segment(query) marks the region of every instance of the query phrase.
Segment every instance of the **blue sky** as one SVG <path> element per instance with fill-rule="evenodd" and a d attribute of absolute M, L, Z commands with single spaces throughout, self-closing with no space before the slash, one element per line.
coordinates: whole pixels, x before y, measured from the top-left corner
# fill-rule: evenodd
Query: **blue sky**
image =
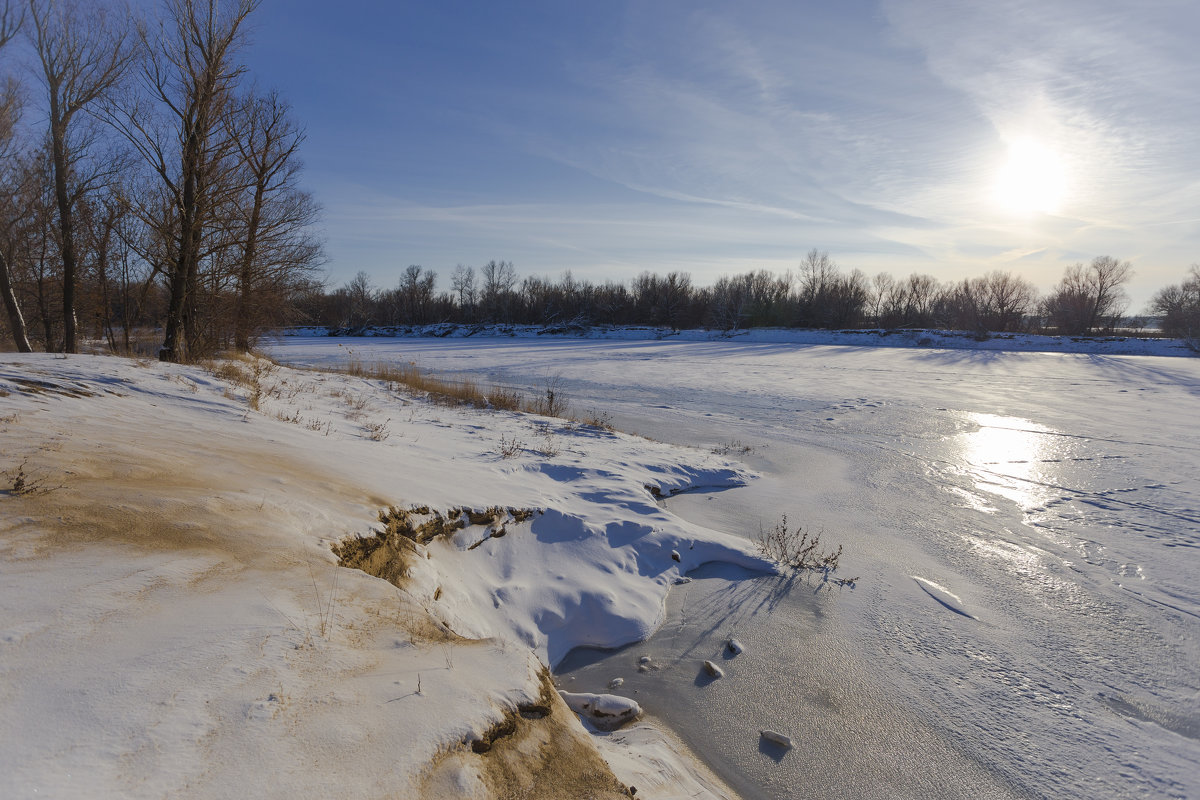
<path fill-rule="evenodd" d="M 447 276 L 455 265 L 510 259 L 521 274 L 627 279 L 644 270 L 687 270 L 701 284 L 747 268 L 790 269 L 813 247 L 828 251 L 843 268 L 904 275 L 917 270 L 947 280 L 1008 268 L 1048 289 L 1071 263 L 1109 254 L 1135 263 L 1134 310 L 1200 259 L 1200 60 L 1200 5 L 1192 0 L 1065 0 L 770 2 L 410 2 L 263 0 L 246 57 L 259 85 L 281 89 L 308 130 L 305 182 L 324 206 L 331 282 L 339 284 L 365 269 L 379 286 L 391 286 L 407 264 L 420 264 Z"/>

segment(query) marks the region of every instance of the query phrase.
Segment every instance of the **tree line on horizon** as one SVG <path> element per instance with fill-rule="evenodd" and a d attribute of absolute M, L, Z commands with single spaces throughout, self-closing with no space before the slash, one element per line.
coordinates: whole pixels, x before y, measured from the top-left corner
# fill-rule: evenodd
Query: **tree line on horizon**
<path fill-rule="evenodd" d="M 778 274 L 762 269 L 720 278 L 710 286 L 696 286 L 688 272 L 644 272 L 627 283 L 610 280 L 598 283 L 577 279 L 568 271 L 556 280 L 534 276 L 519 278 L 512 262 L 491 260 L 478 269 L 460 264 L 451 273 L 448 289 L 438 291 L 436 271 L 409 265 L 393 288 L 376 288 L 365 271 L 338 289 L 312 295 L 300 303 L 307 322 L 345 331 L 374 326 L 495 323 L 551 326 L 648 325 L 677 329 L 706 328 L 727 331 L 757 327 L 784 327 L 841 329 L 868 326 L 886 329 L 931 328 L 962 330 L 976 333 L 1037 332 L 1073 335 L 1107 333 L 1125 325 L 1128 300 L 1123 288 L 1132 275 L 1132 264 L 1106 255 L 1067 268 L 1059 283 L 1043 298 L 1029 281 L 1004 270 L 948 283 L 918 272 L 900 280 L 885 272 L 869 278 L 860 270 L 842 271 L 827 253 L 814 249 L 790 272 Z M 1194 267 L 1184 284 L 1160 291 L 1151 308 L 1163 317 L 1164 334 L 1194 336 L 1200 311 L 1200 268 Z"/>
<path fill-rule="evenodd" d="M 255 86 L 242 60 L 247 21 L 261 0 L 162 0 L 155 14 L 142 19 L 127 4 L 95 0 L 0 0 L 0 268 L 1 334 L 18 349 L 77 352 L 82 338 L 101 339 L 115 352 L 133 352 L 146 331 L 156 332 L 159 358 L 176 362 L 231 347 L 245 351 L 260 331 L 287 321 L 296 297 L 319 291 L 324 245 L 314 229 L 320 209 L 298 183 L 303 130 L 279 93 Z"/>

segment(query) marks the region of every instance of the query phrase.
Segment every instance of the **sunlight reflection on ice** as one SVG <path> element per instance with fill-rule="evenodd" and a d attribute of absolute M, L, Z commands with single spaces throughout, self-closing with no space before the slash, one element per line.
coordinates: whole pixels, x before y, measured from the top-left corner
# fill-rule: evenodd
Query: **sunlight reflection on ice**
<path fill-rule="evenodd" d="M 1009 499 L 1025 511 L 1041 506 L 1050 498 L 1052 489 L 1044 484 L 1048 466 L 1058 460 L 1054 456 L 1053 430 L 1025 419 L 981 413 L 968 413 L 969 419 L 979 426 L 977 430 L 961 435 L 963 446 L 963 459 L 975 481 L 977 488 Z"/>
<path fill-rule="evenodd" d="M 1008 563 L 1009 573 L 1028 579 L 1043 573 L 1042 564 L 1046 554 L 1044 550 L 1012 541 L 997 539 L 986 539 L 978 536 L 963 534 L 964 540 L 973 547 L 976 552 L 982 555 L 1001 559 Z"/>

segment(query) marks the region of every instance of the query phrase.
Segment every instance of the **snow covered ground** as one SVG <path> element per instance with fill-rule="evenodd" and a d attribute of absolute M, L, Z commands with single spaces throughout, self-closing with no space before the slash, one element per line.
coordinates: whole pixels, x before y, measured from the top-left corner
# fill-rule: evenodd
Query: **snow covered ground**
<path fill-rule="evenodd" d="M 264 361 L 217 363 L 208 370 L 109 357 L 0 354 L 0 646 L 0 797 L 625 797 L 628 784 L 650 797 L 727 797 L 729 793 L 667 734 L 650 724 L 590 737 L 551 687 L 544 667 L 581 645 L 612 647 L 645 638 L 661 624 L 668 592 L 684 573 L 712 561 L 758 573 L 772 570 L 744 540 L 686 521 L 656 502 L 654 493 L 744 485 L 753 473 L 729 458 L 557 420 L 433 405 L 375 381 L 276 367 Z M 402 552 L 408 577 L 400 586 L 336 564 L 332 544 L 375 535 L 378 511 L 391 505 L 480 511 L 475 523 Z M 483 519 L 490 507 L 534 511 L 524 522 L 506 512 Z"/>
<path fill-rule="evenodd" d="M 551 379 L 581 411 L 609 413 L 619 428 L 661 440 L 734 454 L 761 476 L 740 488 L 683 493 L 665 501 L 665 509 L 700 525 L 746 536 L 786 515 L 844 548 L 841 574 L 860 576 L 854 587 L 836 588 L 809 577 L 765 576 L 729 566 L 706 566 L 669 596 L 665 621 L 647 642 L 613 652 L 575 650 L 558 665 L 559 679 L 574 692 L 603 691 L 614 679 L 652 715 L 665 721 L 744 797 L 1200 797 L 1200 469 L 1200 359 L 1091 352 L 1101 346 L 1077 341 L 1054 352 L 864 347 L 757 341 L 593 340 L 473 337 L 467 340 L 283 338 L 271 348 L 281 359 L 314 365 L 346 358 L 413 361 L 441 375 L 465 374 L 535 390 Z M 789 734 L 796 746 L 782 752 L 758 736 L 763 728 Z M 747 646 L 743 654 L 728 658 L 722 648 L 731 634 Z M 700 671 L 702 660 L 714 660 L 726 675 L 714 680 Z"/>

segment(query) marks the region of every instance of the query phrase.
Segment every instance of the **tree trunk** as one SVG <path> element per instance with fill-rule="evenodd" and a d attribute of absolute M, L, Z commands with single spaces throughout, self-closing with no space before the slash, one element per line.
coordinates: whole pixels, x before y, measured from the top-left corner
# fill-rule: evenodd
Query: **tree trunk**
<path fill-rule="evenodd" d="M 107 340 L 111 352 L 117 352 L 113 322 L 112 306 L 110 294 L 110 283 L 108 273 L 109 250 L 113 228 L 115 223 L 111 212 L 103 220 L 103 231 L 96 249 L 96 270 L 100 291 L 100 311 L 98 315 L 98 328 L 97 335 L 102 336 Z"/>
<path fill-rule="evenodd" d="M 240 352 L 248 352 L 250 348 L 251 314 L 251 297 L 254 264 L 256 257 L 258 228 L 260 224 L 264 193 L 263 183 L 260 179 L 256 187 L 254 200 L 247 232 L 239 279 L 239 287 L 235 315 L 235 348 Z"/>
<path fill-rule="evenodd" d="M 64 336 L 63 353 L 77 353 L 77 330 L 75 308 L 75 297 L 77 262 L 74 239 L 73 209 L 67 186 L 67 174 L 68 170 L 65 140 L 65 131 L 56 125 L 51 130 L 55 196 L 59 214 L 59 225 L 61 237 L 60 250 L 63 266 L 63 282 L 62 293 Z M 58 115 L 57 104 L 52 98 L 52 115 Z"/>
<path fill-rule="evenodd" d="M 32 349 L 28 339 L 24 320 L 15 296 L 10 277 L 8 264 L 4 254 L 0 251 L 0 294 L 3 298 L 9 322 L 9 326 L 16 346 L 19 352 L 30 353 Z"/>
<path fill-rule="evenodd" d="M 189 313 L 189 292 L 194 291 L 200 245 L 199 198 L 200 143 L 197 130 L 193 126 L 187 136 L 183 154 L 179 241 L 179 248 L 170 276 L 170 295 L 165 328 L 164 343 L 158 358 L 163 361 L 181 362 L 184 355 L 181 345 L 188 346 L 193 325 Z"/>
<path fill-rule="evenodd" d="M 170 273 L 169 287 L 170 291 L 165 327 L 164 342 L 159 353 L 159 360 L 164 361 L 177 362 L 181 361 L 180 335 L 183 327 L 184 305 L 186 291 L 187 273 L 186 265 L 177 261 Z M 183 261 L 185 257 L 182 253 L 179 261 Z"/>
<path fill-rule="evenodd" d="M 56 352 L 57 348 L 55 340 L 54 328 L 47 299 L 46 282 L 44 275 L 39 275 L 37 281 L 37 290 L 38 308 L 41 319 L 46 352 Z"/>

